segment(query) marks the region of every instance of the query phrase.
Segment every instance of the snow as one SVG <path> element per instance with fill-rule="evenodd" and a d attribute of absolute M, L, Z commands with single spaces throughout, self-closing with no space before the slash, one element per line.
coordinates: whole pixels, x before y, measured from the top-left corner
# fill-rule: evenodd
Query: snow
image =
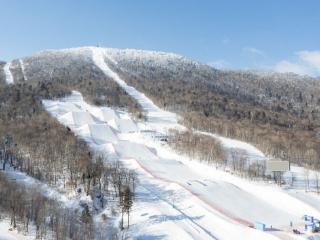
<path fill-rule="evenodd" d="M 116 65 L 116 59 L 109 56 L 108 50 L 97 48 L 91 48 L 93 61 L 103 72 L 114 79 L 127 93 L 138 101 L 147 115 L 147 121 L 136 123 L 132 120 L 139 131 L 128 131 L 118 126 L 119 121 L 131 119 L 129 114 L 108 108 L 102 108 L 91 106 L 85 103 L 80 93 L 74 92 L 68 97 L 60 100 L 43 102 L 45 108 L 63 124 L 70 127 L 75 134 L 88 142 L 93 149 L 104 153 L 112 159 L 120 162 L 126 167 L 134 170 L 138 175 L 139 182 L 131 220 L 131 226 L 128 234 L 134 239 L 285 239 L 298 239 L 291 232 L 289 225 L 291 220 L 301 231 L 304 223 L 301 218 L 305 213 L 320 218 L 320 212 L 317 204 L 318 198 L 314 196 L 310 198 L 299 190 L 297 195 L 293 191 L 263 182 L 255 182 L 237 177 L 208 165 L 195 161 L 185 156 L 178 155 L 166 146 L 146 134 L 166 134 L 169 128 L 184 129 L 178 122 L 179 117 L 175 114 L 162 110 L 143 94 L 127 84 L 114 72 L 110 69 L 105 60 L 113 61 Z M 213 134 L 203 132 L 201 133 L 219 139 L 226 150 L 231 152 L 235 149 L 242 149 L 255 160 L 260 160 L 265 158 L 262 152 L 251 145 L 240 141 L 226 138 Z M 271 231 L 263 232 L 247 227 L 256 221 L 263 222 L 281 231 Z M 105 129 L 111 129 L 101 135 L 92 133 L 89 128 L 90 124 L 95 128 L 95 126 L 105 125 Z M 75 112 L 83 112 L 77 121 L 74 117 Z M 306 233 L 303 238 L 310 236 Z M 107 139 L 112 138 L 112 143 Z M 104 138 L 104 134 L 109 136 Z"/>
<path fill-rule="evenodd" d="M 200 131 L 195 131 L 198 133 L 208 136 L 212 137 L 219 140 L 224 148 L 228 151 L 226 152 L 231 152 L 235 150 L 243 150 L 250 161 L 262 160 L 266 160 L 267 159 L 265 155 L 258 149 L 250 144 L 249 144 L 245 142 L 220 136 L 216 134 Z"/>
<path fill-rule="evenodd" d="M 290 232 L 289 222 L 293 221 L 298 227 L 303 225 L 301 218 L 304 213 L 320 217 L 316 201 L 308 202 L 300 195 L 296 196 L 282 188 L 262 182 L 253 182 L 236 177 L 207 165 L 178 155 L 145 134 L 147 132 L 165 134 L 169 128 L 184 129 L 178 122 L 178 116 L 172 113 L 161 110 L 149 99 L 143 94 L 126 84 L 116 73 L 111 70 L 105 62 L 107 55 L 105 50 L 93 48 L 93 60 L 106 74 L 114 79 L 127 93 L 138 101 L 147 115 L 147 121 L 143 123 L 134 123 L 139 131 L 127 131 L 119 126 L 119 122 L 130 119 L 130 115 L 106 108 L 103 110 L 85 103 L 80 93 L 74 92 L 70 97 L 54 103 L 48 101 L 44 103 L 48 110 L 65 125 L 72 124 L 72 107 L 64 103 L 72 103 L 83 112 L 90 114 L 90 124 L 105 124 L 111 129 L 116 126 L 118 131 L 112 131 L 114 141 L 110 143 L 105 139 L 91 134 L 83 127 L 72 128 L 76 135 L 83 138 L 90 143 L 92 147 L 120 161 L 129 169 L 133 169 L 138 173 L 139 183 L 137 190 L 136 200 L 132 214 L 130 236 L 135 239 L 154 238 L 158 237 L 166 239 L 264 239 L 296 239 Z M 251 145 L 240 141 L 221 137 L 216 134 L 202 133 L 219 139 L 226 150 L 241 149 L 245 151 L 254 159 L 265 159 L 263 153 Z M 262 232 L 246 227 L 256 221 L 261 221 L 274 228 L 282 229 L 281 233 L 276 231 Z M 60 117 L 59 112 L 71 111 L 64 117 Z M 87 118 L 80 122 L 86 125 Z M 97 147 L 96 140 L 101 141 Z"/>
<path fill-rule="evenodd" d="M 131 119 L 120 119 L 116 118 L 115 121 L 117 128 L 120 132 L 125 133 L 135 132 L 139 131 L 138 127 L 136 125 Z"/>
<path fill-rule="evenodd" d="M 291 165 L 290 168 L 290 172 L 285 172 L 283 177 L 293 188 L 298 189 L 310 191 L 311 190 L 316 191 L 317 185 L 320 185 L 320 177 L 320 173 L 315 171 L 309 170 L 302 167 L 294 166 L 296 165 Z M 306 178 L 308 178 L 308 179 L 309 185 L 308 183 L 306 187 Z M 292 184 L 292 180 L 293 178 L 293 182 Z M 318 187 L 320 190 L 320 186 Z"/>
<path fill-rule="evenodd" d="M 130 220 L 131 224 L 128 234 L 132 239 L 271 239 L 298 239 L 292 233 L 288 226 L 290 221 L 294 221 L 294 226 L 303 227 L 302 215 L 307 214 L 320 218 L 319 205 L 320 199 L 318 195 L 301 191 L 304 169 L 293 168 L 293 172 L 299 180 L 297 185 L 287 189 L 263 182 L 254 182 L 231 175 L 214 167 L 175 153 L 166 145 L 156 140 L 152 136 L 166 134 L 169 129 L 173 128 L 181 130 L 185 128 L 178 123 L 179 115 L 160 109 L 147 96 L 128 85 L 107 65 L 106 60 L 115 64 L 125 56 L 130 60 L 142 59 L 156 63 L 166 63 L 183 57 L 177 55 L 146 51 L 92 48 L 65 49 L 61 52 L 89 58 L 107 75 L 113 79 L 132 97 L 137 100 L 146 114 L 147 118 L 146 122 L 135 122 L 128 113 L 106 107 L 98 107 L 87 104 L 80 93 L 75 91 L 68 97 L 58 100 L 49 100 L 43 101 L 45 108 L 64 125 L 69 127 L 79 137 L 88 142 L 93 149 L 104 154 L 109 160 L 120 161 L 126 168 L 134 170 L 138 176 L 139 182 L 137 186 L 135 200 Z M 7 173 L 9 177 L 28 186 L 37 186 L 46 196 L 56 199 L 68 207 L 78 207 L 78 200 L 72 199 L 45 184 L 23 174 L 9 169 Z M 251 160 L 263 160 L 268 159 L 262 152 L 250 144 L 236 140 L 222 137 L 218 135 L 204 132 L 198 132 L 219 139 L 228 153 L 234 150 L 243 150 Z M 247 227 L 256 221 L 261 221 L 282 231 L 271 231 L 263 232 Z M 10 69 L 10 63 L 7 63 L 5 69 L 7 84 L 14 83 Z M 3 222 L 0 222 L 0 237 L 10 234 L 3 230 Z M 24 73 L 23 61 L 21 67 Z M 302 239 L 310 235 L 305 234 Z M 49 50 L 46 54 L 52 54 Z"/>
<path fill-rule="evenodd" d="M 166 63 L 170 61 L 182 60 L 191 62 L 192 61 L 180 55 L 174 53 L 170 53 L 158 51 L 150 51 L 135 49 L 124 49 L 108 48 L 104 48 L 108 56 L 110 56 L 110 57 L 114 64 L 123 59 L 125 59 L 128 61 L 134 61 L 136 60 L 148 62 L 152 61 L 158 64 L 162 64 Z"/>
<path fill-rule="evenodd" d="M 104 121 L 107 122 L 111 120 L 114 120 L 119 119 L 119 118 L 115 111 L 109 108 L 105 108 L 103 107 L 102 106 L 101 111 L 103 118 Z"/>
<path fill-rule="evenodd" d="M 69 97 L 56 101 L 44 101 L 43 103 L 47 110 L 63 124 L 70 127 L 75 134 L 89 143 L 91 147 L 107 156 L 109 160 L 120 161 L 124 166 L 137 172 L 139 181 L 135 202 L 132 213 L 131 226 L 128 232 L 129 236 L 134 239 L 280 239 L 296 239 L 289 232 L 288 224 L 291 220 L 298 226 L 302 226 L 301 216 L 305 214 L 313 215 L 319 218 L 319 196 L 294 189 L 285 189 L 262 182 L 251 182 L 229 174 L 202 163 L 178 155 L 155 140 L 157 135 L 165 135 L 170 128 L 185 129 L 178 123 L 179 115 L 160 109 L 146 96 L 124 82 L 118 75 L 110 69 L 106 61 L 115 64 L 124 57 L 133 61 L 137 60 L 150 61 L 154 64 L 163 64 L 183 58 L 177 55 L 146 51 L 91 48 L 64 49 L 63 53 L 89 58 L 107 75 L 113 79 L 132 97 L 137 100 L 146 114 L 147 118 L 146 122 L 136 122 L 131 119 L 130 115 L 124 112 L 106 107 L 99 108 L 85 103 L 80 93 L 74 91 Z M 46 185 L 18 172 L 11 172 L 11 177 L 29 186 L 38 186 L 45 195 L 56 199 L 69 207 L 77 207 L 78 200 L 71 199 Z M 244 151 L 252 160 L 265 160 L 266 158 L 261 151 L 249 144 L 239 141 L 204 132 L 198 132 L 219 139 L 228 153 L 239 149 Z M 246 227 L 255 221 L 262 221 L 284 231 L 278 232 L 272 231 L 262 232 Z M 10 63 L 7 63 L 5 69 L 7 83 L 14 83 L 10 69 Z M 298 177 L 303 176 L 301 168 L 295 172 Z M 24 75 L 24 66 L 21 59 L 20 64 Z M 43 54 L 52 54 L 50 51 Z"/>
<path fill-rule="evenodd" d="M 144 137 L 142 132 L 127 133 L 119 132 L 114 133 L 118 140 L 110 145 L 106 140 L 106 145 L 96 144 L 97 139 L 93 139 L 88 134 L 88 130 L 85 126 L 72 128 L 76 135 L 86 140 L 94 148 L 118 159 L 129 169 L 133 169 L 138 173 L 139 183 L 137 190 L 137 202 L 134 206 L 131 222 L 130 233 L 133 239 L 142 239 L 146 237 L 155 237 L 160 236 L 164 239 L 230 239 L 245 235 L 245 239 L 278 239 L 274 236 L 247 227 L 248 221 L 244 217 L 253 220 L 259 216 L 271 219 L 271 213 L 280 215 L 283 220 L 292 215 L 275 208 L 269 203 L 246 191 L 226 182 L 222 182 L 218 179 L 212 180 L 205 174 L 198 172 L 197 168 L 191 167 L 184 163 L 190 161 L 178 156 L 166 149 L 158 143 Z M 108 123 L 101 123 L 101 115 L 95 107 L 90 106 L 81 100 L 75 102 L 81 111 L 90 113 L 95 124 L 105 124 L 112 128 Z M 56 114 L 65 110 L 58 111 L 54 106 L 70 108 L 70 106 L 62 104 L 66 99 L 59 101 L 43 101 L 47 109 L 54 109 L 53 114 L 65 125 L 73 121 L 60 117 Z M 239 206 L 235 206 L 233 197 L 239 195 Z M 115 114 L 123 119 L 129 119 L 129 114 Z M 68 97 L 70 100 L 78 97 L 79 93 L 73 92 L 75 96 Z M 253 207 L 258 211 L 247 211 Z M 72 114 L 67 115 L 72 119 Z M 145 125 L 137 125 L 141 128 Z M 206 166 L 206 172 L 210 169 Z"/>
<path fill-rule="evenodd" d="M 191 193 L 199 197 L 204 202 L 211 206 L 220 206 L 216 210 L 224 205 L 224 210 L 218 211 L 232 219 L 240 219 L 240 222 L 256 221 L 259 220 L 271 225 L 278 225 L 279 228 L 285 228 L 289 221 L 300 222 L 303 214 L 311 214 L 320 217 L 320 212 L 311 205 L 300 199 L 291 196 L 286 192 L 273 186 L 266 186 L 262 184 L 256 184 L 219 172 L 213 174 L 214 169 L 212 169 L 207 179 L 199 180 L 205 176 L 208 171 L 208 166 L 199 165 L 201 169 L 196 175 L 197 169 L 195 166 L 190 166 L 190 161 L 182 161 L 177 155 L 173 161 L 173 153 L 165 154 L 169 159 L 160 155 L 165 152 L 158 146 L 151 145 L 158 150 L 159 158 L 149 158 L 143 155 L 142 151 L 137 155 L 134 158 L 142 168 L 154 177 L 161 180 L 177 184 Z M 134 88 L 128 85 L 114 72 L 110 69 L 104 59 L 108 59 L 116 64 L 116 60 L 110 57 L 110 52 L 102 49 L 93 49 L 93 60 L 96 64 L 107 75 L 111 77 L 131 96 L 137 100 L 147 114 L 148 118 L 146 125 L 152 130 L 156 131 L 167 130 L 163 125 L 168 124 L 170 128 L 182 128 L 177 122 L 178 116 L 160 109 L 149 99 L 145 95 Z M 235 149 L 239 149 L 244 150 L 250 160 L 267 160 L 262 152 L 248 143 L 222 137 L 218 135 L 209 133 L 201 132 L 201 134 L 205 134 L 220 140 L 223 146 L 229 154 Z M 234 196 L 237 196 L 237 205 L 235 206 Z M 193 181 L 189 178 L 192 177 L 197 180 Z M 137 141 L 136 137 L 131 141 Z M 198 185 L 194 189 L 192 185 Z M 255 209 L 250 212 L 249 209 Z M 211 196 L 215 196 L 214 200 Z M 277 214 L 277 218 L 273 217 Z"/>
<path fill-rule="evenodd" d="M 10 70 L 11 62 L 7 62 L 4 67 L 4 69 L 3 67 L 5 73 L 6 79 L 6 83 L 8 84 L 12 84 L 14 83 L 13 76 Z"/>
<path fill-rule="evenodd" d="M 22 59 L 19 59 L 19 61 L 21 68 L 22 73 L 25 81 L 27 81 L 27 77 L 25 71 L 25 67 L 24 63 Z"/>
<path fill-rule="evenodd" d="M 69 125 L 76 127 L 77 126 L 81 126 L 85 124 L 90 124 L 94 123 L 92 117 L 88 112 L 82 111 L 76 111 L 74 112 L 70 112 L 66 113 L 60 117 L 62 120 L 66 120 L 67 121 Z"/>
<path fill-rule="evenodd" d="M 89 124 L 93 123 L 93 120 L 91 116 L 88 112 L 84 112 L 78 111 L 80 112 L 72 112 L 72 114 L 74 125 L 79 126 L 83 125 L 84 124 Z"/>
<path fill-rule="evenodd" d="M 108 55 L 108 49 L 96 48 L 92 48 L 92 55 L 94 63 L 108 76 L 118 83 L 129 95 L 138 101 L 142 108 L 147 114 L 147 122 L 151 125 L 152 123 L 153 128 L 157 128 L 160 131 L 168 130 L 169 128 L 178 127 L 178 118 L 176 114 L 163 110 L 158 107 L 148 98 L 142 93 L 141 93 L 134 88 L 126 84 L 118 75 L 118 74 L 111 70 L 107 64 L 106 65 L 105 58 L 111 59 Z M 131 52 L 135 54 L 135 51 Z"/>
<path fill-rule="evenodd" d="M 108 125 L 104 124 L 89 124 L 88 126 L 91 134 L 91 138 L 96 140 L 95 141 L 98 143 L 99 143 L 103 144 L 107 142 L 115 142 L 117 139 L 113 130 Z"/>
<path fill-rule="evenodd" d="M 0 240 L 31 240 L 35 239 L 35 234 L 33 231 L 29 231 L 31 232 L 26 234 L 25 233 L 21 233 L 16 230 L 13 230 L 10 225 L 9 222 L 9 221 L 1 219 L 0 220 Z"/>

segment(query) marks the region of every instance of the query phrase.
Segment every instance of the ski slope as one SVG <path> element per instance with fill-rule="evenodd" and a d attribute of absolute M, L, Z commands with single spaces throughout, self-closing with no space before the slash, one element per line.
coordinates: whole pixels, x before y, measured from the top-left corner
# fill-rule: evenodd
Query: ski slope
<path fill-rule="evenodd" d="M 63 99 L 52 101 L 43 101 L 45 108 L 64 125 L 69 127 L 79 137 L 87 141 L 93 149 L 107 156 L 109 161 L 120 161 L 124 166 L 137 172 L 139 183 L 132 213 L 131 224 L 128 234 L 133 239 L 263 239 L 296 239 L 288 225 L 291 220 L 297 227 L 302 228 L 303 224 L 301 219 L 302 215 L 307 214 L 320 218 L 318 196 L 292 190 L 287 191 L 271 184 L 248 181 L 216 169 L 211 166 L 189 159 L 185 156 L 178 155 L 166 146 L 155 140 L 154 135 L 167 133 L 169 128 L 184 129 L 178 122 L 179 116 L 173 113 L 161 109 L 152 102 L 147 96 L 128 85 L 108 66 L 107 61 L 117 63 L 108 50 L 99 48 L 90 48 L 93 61 L 104 73 L 112 78 L 132 97 L 138 101 L 147 116 L 146 122 L 136 122 L 132 120 L 130 115 L 125 112 L 116 110 L 106 107 L 95 107 L 86 103 L 79 92 L 74 92 L 69 96 Z M 220 140 L 223 146 L 229 153 L 235 149 L 240 149 L 246 152 L 251 160 L 265 160 L 264 154 L 250 144 L 204 132 L 198 132 Z M 45 185 L 40 188 L 49 196 L 58 196 L 61 202 L 72 207 L 73 203 L 57 192 L 49 189 Z M 268 227 L 273 226 L 273 230 L 262 232 L 249 227 L 257 220 L 266 223 Z M 12 177 L 32 185 L 37 183 L 16 172 Z M 6 83 L 14 83 L 9 62 L 6 66 Z M 19 63 L 23 69 L 23 62 Z"/>
<path fill-rule="evenodd" d="M 181 165 L 181 161 L 172 161 L 173 154 L 169 152 L 163 156 L 171 159 L 165 163 L 161 157 L 157 159 L 146 157 L 133 155 L 134 159 L 138 159 L 139 165 L 153 176 L 161 180 L 174 182 L 191 193 L 198 196 L 204 202 L 212 206 L 219 206 L 214 209 L 234 220 L 239 219 L 243 223 L 253 222 L 257 220 L 280 228 L 285 228 L 289 220 L 301 224 L 301 216 L 305 214 L 310 214 L 320 216 L 317 208 L 298 197 L 292 197 L 281 189 L 271 186 L 263 186 L 244 181 L 240 179 L 217 173 L 208 175 L 209 183 L 197 180 L 203 178 L 207 169 L 203 167 L 198 176 L 195 174 L 194 167 L 188 168 Z M 145 95 L 134 88 L 128 85 L 114 72 L 109 68 L 105 60 L 108 59 L 116 63 L 103 49 L 93 48 L 93 60 L 100 69 L 107 75 L 115 80 L 127 93 L 138 101 L 148 116 L 147 124 L 153 131 L 159 131 L 159 127 L 168 123 L 168 116 L 170 116 L 170 124 L 169 128 L 184 128 L 179 125 L 175 114 L 161 110 L 149 99 Z M 210 133 L 200 132 L 219 139 L 226 150 L 239 149 L 244 150 L 251 160 L 264 160 L 266 159 L 263 153 L 251 145 L 240 141 L 226 138 Z M 196 184 L 191 183 L 190 176 L 194 176 Z M 157 149 L 159 155 L 164 153 L 163 149 Z M 235 207 L 234 200 L 235 195 L 238 201 Z M 217 196 L 217 199 L 212 199 L 212 196 Z M 156 149 L 158 147 L 148 143 Z M 253 207 L 254 211 L 247 211 Z M 130 140 L 137 141 L 136 137 Z M 221 210 L 220 206 L 226 206 Z M 157 117 L 153 118 L 155 112 Z M 180 158 L 175 156 L 175 160 Z M 150 159 L 152 159 L 152 164 L 150 164 Z"/>
<path fill-rule="evenodd" d="M 295 239 L 287 230 L 289 222 L 293 221 L 296 225 L 301 224 L 301 215 L 310 214 L 320 217 L 320 212 L 313 206 L 288 194 L 280 188 L 263 183 L 255 183 L 236 177 L 207 165 L 190 160 L 183 156 L 178 155 L 148 136 L 144 136 L 144 130 L 152 128 L 154 123 L 135 124 L 139 129 L 135 132 L 122 132 L 110 123 L 110 117 L 106 122 L 100 108 L 88 105 L 83 99 L 80 93 L 74 91 L 71 96 L 57 101 L 43 101 L 45 108 L 63 124 L 70 127 L 75 134 L 88 142 L 92 148 L 105 154 L 110 159 L 120 162 L 130 169 L 134 169 L 138 174 L 139 184 L 131 221 L 132 225 L 130 235 L 137 239 L 144 237 L 170 239 L 283 239 L 276 236 L 284 235 L 290 239 Z M 275 231 L 263 232 L 247 227 L 255 221 L 262 221 L 276 229 L 280 229 L 282 233 Z M 130 115 L 111 109 L 107 109 L 111 116 L 116 116 L 116 118 L 129 119 Z M 69 120 L 65 116 L 68 111 L 86 112 L 92 116 L 89 118 L 81 114 L 68 114 Z M 105 138 L 95 133 L 104 131 Z M 74 115 L 79 117 L 78 121 L 71 120 Z M 89 119 L 89 123 L 84 122 Z"/>
<path fill-rule="evenodd" d="M 7 62 L 4 67 L 4 69 L 3 67 L 5 75 L 6 83 L 8 84 L 12 84 L 14 83 L 13 76 L 10 70 L 11 62 Z"/>
<path fill-rule="evenodd" d="M 178 127 L 178 119 L 176 114 L 166 111 L 162 110 L 157 106 L 148 98 L 142 93 L 141 93 L 134 88 L 128 85 L 114 72 L 108 66 L 105 61 L 107 57 L 111 61 L 115 61 L 112 59 L 106 54 L 107 49 L 97 48 L 92 48 L 92 57 L 94 62 L 106 75 L 110 77 L 115 81 L 132 97 L 138 101 L 141 106 L 143 110 L 147 115 L 147 121 L 153 128 L 157 128 L 159 131 L 164 129 L 168 130 L 169 128 Z"/>

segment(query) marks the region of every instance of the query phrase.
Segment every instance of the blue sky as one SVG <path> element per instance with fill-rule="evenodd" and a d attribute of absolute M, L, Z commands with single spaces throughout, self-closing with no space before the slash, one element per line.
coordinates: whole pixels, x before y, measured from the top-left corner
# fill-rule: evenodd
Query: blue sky
<path fill-rule="evenodd" d="M 91 0 L 0 0 L 0 20 L 2 28 L 0 36 L 0 59 L 9 60 L 27 55 L 38 50 L 64 48 L 99 44 L 106 47 L 133 48 L 174 52 L 190 57 L 201 62 L 224 68 L 270 68 L 280 71 L 287 70 L 314 75 L 320 74 L 320 13 L 320 1 L 316 0 L 303 1 L 299 0 L 232 0 L 132 0 L 123 1 Z"/>

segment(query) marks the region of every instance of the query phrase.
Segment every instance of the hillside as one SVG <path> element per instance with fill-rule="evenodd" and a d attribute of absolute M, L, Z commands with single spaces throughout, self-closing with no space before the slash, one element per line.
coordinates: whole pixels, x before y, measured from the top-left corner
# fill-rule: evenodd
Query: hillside
<path fill-rule="evenodd" d="M 306 214 L 320 218 L 319 205 L 320 148 L 319 129 L 320 84 L 317 79 L 292 74 L 262 73 L 251 71 L 222 71 L 176 54 L 150 51 L 91 47 L 44 51 L 0 65 L 0 161 L 1 165 L 0 182 L 1 187 L 0 208 L 6 226 L 10 221 L 13 228 L 28 231 L 29 227 L 37 236 L 47 239 L 229 239 L 297 239 L 288 224 L 292 220 L 296 228 L 303 229 L 305 222 L 301 217 Z M 274 157 L 289 160 L 293 167 L 278 178 L 266 172 L 266 161 Z M 253 228 L 257 220 L 267 224 L 268 231 L 263 232 Z M 314 236 L 313 232 L 306 232 L 303 239 Z"/>
<path fill-rule="evenodd" d="M 280 74 L 272 72 L 264 73 L 252 71 L 222 71 L 175 54 L 149 51 L 124 49 L 101 49 L 105 55 L 105 60 L 124 80 L 146 94 L 160 106 L 184 116 L 183 120 L 185 124 L 200 130 L 204 130 L 249 142 L 259 147 L 267 155 L 284 158 L 296 163 L 319 169 L 319 132 L 320 82 L 316 79 L 310 77 L 293 74 Z M 48 50 L 11 62 L 10 70 L 16 83 L 26 81 L 31 84 L 44 83 L 62 84 L 72 90 L 80 90 L 88 100 L 97 104 L 110 103 L 124 107 L 130 103 L 130 109 L 138 115 L 142 116 L 136 103 L 132 102 L 126 97 L 119 97 L 114 91 L 110 91 L 109 85 L 114 85 L 92 61 L 92 50 L 98 48 L 90 47 L 62 50 Z M 4 82 L 5 75 L 0 73 L 0 82 Z"/>

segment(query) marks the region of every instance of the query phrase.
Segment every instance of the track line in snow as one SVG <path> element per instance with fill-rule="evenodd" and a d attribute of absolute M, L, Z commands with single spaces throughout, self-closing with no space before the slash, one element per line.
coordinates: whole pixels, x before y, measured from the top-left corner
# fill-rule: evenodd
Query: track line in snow
<path fill-rule="evenodd" d="M 9 84 L 13 84 L 14 82 L 13 76 L 10 69 L 11 63 L 12 62 L 7 62 L 4 67 L 3 69 L 4 69 L 6 79 L 6 83 Z"/>

